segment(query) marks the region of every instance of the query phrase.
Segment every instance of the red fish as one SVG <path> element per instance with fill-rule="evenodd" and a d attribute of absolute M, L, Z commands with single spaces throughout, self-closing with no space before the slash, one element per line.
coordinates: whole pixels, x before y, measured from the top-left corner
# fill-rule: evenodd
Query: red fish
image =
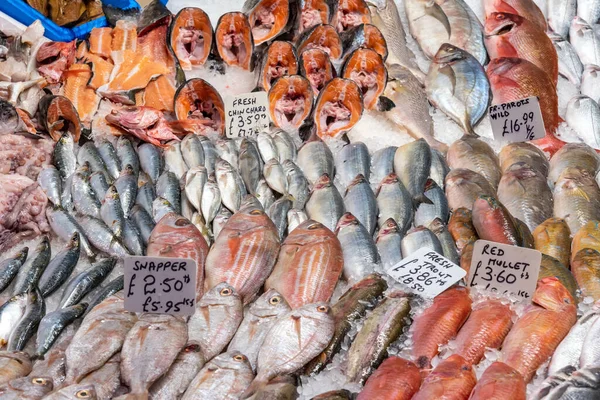
<path fill-rule="evenodd" d="M 543 13 L 533 0 L 483 0 L 483 4 L 485 9 L 486 20 L 493 12 L 516 14 L 534 23 L 544 32 L 547 30 L 547 24 L 546 19 Z"/>
<path fill-rule="evenodd" d="M 386 359 L 369 378 L 356 400 L 410 400 L 419 389 L 421 382 L 421 377 L 420 372 L 414 363 L 399 357 L 392 356 Z"/>
<path fill-rule="evenodd" d="M 521 374 L 511 367 L 501 362 L 493 362 L 484 372 L 472 392 L 469 400 L 526 400 L 526 386 Z"/>
<path fill-rule="evenodd" d="M 416 400 L 431 400 L 435 399 L 446 400 L 467 400 L 473 388 L 476 384 L 476 376 L 470 364 L 459 355 L 455 354 L 440 362 L 424 380 L 419 392 L 411 399 Z"/>
<path fill-rule="evenodd" d="M 64 71 L 68 69 L 75 60 L 76 46 L 75 40 L 70 42 L 47 42 L 41 45 L 36 55 L 36 60 L 38 64 L 38 72 L 50 83 L 57 83 L 59 82 Z"/>

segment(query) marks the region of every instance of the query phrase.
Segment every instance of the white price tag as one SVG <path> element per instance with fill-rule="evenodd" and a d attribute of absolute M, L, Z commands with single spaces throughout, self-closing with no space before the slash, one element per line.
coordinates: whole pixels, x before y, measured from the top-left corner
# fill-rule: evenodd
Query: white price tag
<path fill-rule="evenodd" d="M 159 257 L 129 256 L 124 258 L 125 300 L 125 309 L 132 312 L 140 312 L 159 313 L 179 315 L 193 315 L 195 310 L 196 286 L 196 262 L 190 259 Z"/>
<path fill-rule="evenodd" d="M 262 131 L 269 127 L 270 119 L 268 109 L 269 106 L 267 92 L 261 91 L 234 96 L 230 96 L 225 99 L 226 123 L 226 137 L 233 138 L 255 136 Z"/>
<path fill-rule="evenodd" d="M 495 105 L 489 106 L 489 113 L 494 139 L 498 141 L 507 142 L 523 142 L 543 138 L 546 134 L 543 120 L 538 98 L 534 96 L 516 101 Z"/>
<path fill-rule="evenodd" d="M 469 287 L 479 286 L 491 291 L 503 293 L 511 293 L 530 301 L 536 288 L 542 256 L 538 250 L 524 248 L 483 240 L 477 240 L 474 247 L 468 282 Z"/>
<path fill-rule="evenodd" d="M 466 271 L 446 258 L 432 250 L 426 248 L 422 248 L 404 259 L 397 264 L 387 269 L 387 273 L 400 283 L 410 289 L 413 293 L 418 294 L 424 297 L 433 298 L 460 280 L 466 275 Z"/>

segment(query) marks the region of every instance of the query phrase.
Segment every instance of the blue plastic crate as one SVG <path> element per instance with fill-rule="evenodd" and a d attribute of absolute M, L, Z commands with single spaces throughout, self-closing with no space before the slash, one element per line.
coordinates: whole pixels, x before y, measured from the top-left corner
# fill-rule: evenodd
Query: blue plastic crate
<path fill-rule="evenodd" d="M 0 11 L 27 26 L 37 20 L 41 21 L 45 29 L 44 36 L 53 41 L 68 41 L 86 38 L 93 28 L 108 26 L 107 19 L 103 16 L 72 28 L 65 28 L 58 25 L 22 0 L 0 0 Z M 140 8 L 139 4 L 134 0 L 103 0 L 103 3 L 122 9 Z"/>

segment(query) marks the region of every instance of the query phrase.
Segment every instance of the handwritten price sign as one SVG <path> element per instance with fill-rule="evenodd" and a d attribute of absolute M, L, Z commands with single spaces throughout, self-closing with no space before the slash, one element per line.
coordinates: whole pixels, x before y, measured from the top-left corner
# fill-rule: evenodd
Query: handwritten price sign
<path fill-rule="evenodd" d="M 460 280 L 466 275 L 466 271 L 460 267 L 436 252 L 427 248 L 423 248 L 418 251 L 405 258 L 397 264 L 389 268 L 386 272 L 397 281 L 415 293 L 424 297 L 433 298 Z"/>
<path fill-rule="evenodd" d="M 493 134 L 496 140 L 504 142 L 523 142 L 543 138 L 546 134 L 538 98 L 536 97 L 530 97 L 521 100 L 494 105 L 489 108 L 489 112 Z"/>
<path fill-rule="evenodd" d="M 263 91 L 234 96 L 226 98 L 225 102 L 226 116 L 226 134 L 228 138 L 233 138 L 255 136 L 262 131 L 269 127 L 270 120 L 268 110 L 269 103 L 267 93 Z"/>
<path fill-rule="evenodd" d="M 124 259 L 125 278 L 125 307 L 128 311 L 137 312 L 160 313 L 179 315 L 193 315 L 195 310 L 196 284 L 196 261 L 189 259 L 184 259 L 153 257 L 131 256 Z"/>

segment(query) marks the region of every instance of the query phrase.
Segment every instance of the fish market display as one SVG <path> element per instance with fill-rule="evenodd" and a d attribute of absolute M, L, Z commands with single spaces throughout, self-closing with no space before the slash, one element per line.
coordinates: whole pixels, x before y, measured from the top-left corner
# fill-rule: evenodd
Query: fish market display
<path fill-rule="evenodd" d="M 121 12 L 99 1 L 27 1 L 57 23 L 69 26 L 106 13 L 110 26 L 93 29 L 85 41 L 47 42 L 41 23 L 0 35 L 0 399 L 357 399 L 364 400 L 413 399 L 592 399 L 600 397 L 600 40 L 600 2 L 593 0 L 298 0 L 251 0 L 220 10 L 186 2 L 151 1 L 144 9 Z M 463 278 L 431 299 L 390 275 L 403 259 L 429 248 L 468 272 L 479 239 L 540 251 L 542 260 L 532 299 L 469 286 Z M 131 311 L 124 307 L 130 287 L 124 265 L 130 255 L 194 260 L 196 271 L 194 313 L 190 316 Z M 497 139 L 489 106 L 538 98 L 545 137 L 523 142 Z M 252 116 L 268 119 L 268 125 L 236 136 L 231 105 L 236 95 L 252 96 L 259 91 L 269 102 Z"/>

